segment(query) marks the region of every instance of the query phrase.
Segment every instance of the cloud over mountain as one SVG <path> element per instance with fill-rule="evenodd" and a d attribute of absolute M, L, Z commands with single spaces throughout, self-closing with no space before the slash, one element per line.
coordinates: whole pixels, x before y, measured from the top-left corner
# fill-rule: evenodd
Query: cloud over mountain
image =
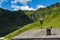
<path fill-rule="evenodd" d="M 33 10 L 37 10 L 35 9 L 31 7 L 31 9 L 28 5 L 22 6 L 18 6 L 12 5 L 12 9 L 13 7 L 15 11 L 22 10 L 30 10 L 28 11 Z"/>
<path fill-rule="evenodd" d="M 29 10 L 29 11 L 33 10 L 34 11 L 40 8 L 45 8 L 45 6 L 41 5 L 37 5 L 36 8 L 30 7 L 27 5 L 23 6 L 19 6 L 13 5 L 10 7 L 14 8 L 15 11 L 22 10 Z"/>

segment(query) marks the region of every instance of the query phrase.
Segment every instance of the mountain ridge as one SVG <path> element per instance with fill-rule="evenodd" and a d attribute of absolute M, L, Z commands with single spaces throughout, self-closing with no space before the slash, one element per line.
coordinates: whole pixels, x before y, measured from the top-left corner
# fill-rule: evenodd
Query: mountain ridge
<path fill-rule="evenodd" d="M 33 21 L 30 19 L 29 18 L 24 12 L 20 10 L 21 11 L 17 11 L 11 12 L 13 11 L 5 10 L 0 8 L 0 36 L 4 36 L 4 35 L 8 34 L 8 33 L 20 28 L 27 24 L 31 23 Z M 27 21 L 26 22 L 26 20 L 27 20 Z"/>

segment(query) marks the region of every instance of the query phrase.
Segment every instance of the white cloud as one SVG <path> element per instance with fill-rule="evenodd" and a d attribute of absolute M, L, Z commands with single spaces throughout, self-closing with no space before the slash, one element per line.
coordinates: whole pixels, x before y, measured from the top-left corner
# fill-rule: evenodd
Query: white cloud
<path fill-rule="evenodd" d="M 26 5 L 27 6 L 20 6 L 20 9 L 23 10 L 30 10 L 28 11 L 33 10 L 35 9 L 31 7 L 30 9 L 30 7 Z"/>
<path fill-rule="evenodd" d="M 20 7 L 18 6 L 12 5 L 11 7 L 16 11 L 20 10 Z"/>
<path fill-rule="evenodd" d="M 28 11 L 34 10 L 34 11 L 40 8 L 45 8 L 46 6 L 41 5 L 37 5 L 37 7 L 35 8 L 30 7 L 27 5 L 23 6 L 19 6 L 13 5 L 10 7 L 14 8 L 15 11 L 22 10 L 30 10 Z"/>
<path fill-rule="evenodd" d="M 28 5 L 27 7 L 27 2 L 33 1 L 31 0 L 13 0 L 15 1 L 11 1 L 11 5 L 13 6 L 10 7 L 14 8 L 15 11 L 20 10 L 34 10 L 31 6 L 31 9 Z M 25 6 L 16 6 L 16 5 L 18 2 L 24 5 Z"/>
<path fill-rule="evenodd" d="M 32 10 L 36 10 L 35 9 L 31 7 L 30 9 L 30 7 L 26 5 L 27 6 L 18 6 L 12 5 L 12 9 L 13 7 L 15 11 L 22 10 L 30 10 L 28 11 Z"/>
<path fill-rule="evenodd" d="M 28 4 L 26 3 L 32 0 L 15 0 L 11 2 L 13 3 L 11 4 L 15 3 L 15 4 L 19 2 L 20 3 L 24 5 Z"/>
<path fill-rule="evenodd" d="M 47 7 L 46 6 L 42 5 L 37 5 L 36 9 L 43 8 Z"/>

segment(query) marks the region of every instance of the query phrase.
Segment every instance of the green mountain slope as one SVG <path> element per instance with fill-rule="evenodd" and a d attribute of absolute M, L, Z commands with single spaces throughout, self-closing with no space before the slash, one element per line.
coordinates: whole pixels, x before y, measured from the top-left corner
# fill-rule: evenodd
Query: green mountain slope
<path fill-rule="evenodd" d="M 45 28 L 48 26 L 52 26 L 54 28 L 60 28 L 60 3 L 55 3 L 57 4 L 54 4 L 45 8 L 41 8 L 35 11 L 30 12 L 28 11 L 29 12 L 25 11 L 27 15 L 29 15 L 29 19 L 30 18 L 35 22 L 30 24 L 29 24 L 20 29 L 19 29 L 12 33 L 4 37 L 8 38 L 12 38 L 12 37 L 17 35 L 27 30 L 32 29 L 40 29 L 41 27 L 41 25 L 39 20 L 42 16 L 44 20 L 42 27 Z M 28 13 L 29 13 L 29 14 L 28 14 Z"/>
<path fill-rule="evenodd" d="M 0 37 L 4 36 L 20 28 L 27 24 L 28 24 L 32 22 L 30 18 L 29 20 L 29 17 L 22 11 L 21 10 L 12 12 L 12 11 L 7 10 L 0 8 Z"/>

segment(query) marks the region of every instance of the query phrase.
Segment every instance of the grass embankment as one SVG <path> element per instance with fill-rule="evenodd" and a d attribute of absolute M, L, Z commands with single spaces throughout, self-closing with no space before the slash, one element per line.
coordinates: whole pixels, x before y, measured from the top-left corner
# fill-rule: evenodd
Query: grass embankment
<path fill-rule="evenodd" d="M 53 13 L 45 17 L 45 22 L 44 20 L 43 26 L 52 26 L 54 28 L 60 28 L 60 12 L 53 12 Z"/>
<path fill-rule="evenodd" d="M 25 26 L 9 34 L 5 36 L 6 39 L 10 39 L 15 36 L 22 33 L 23 32 L 30 29 L 35 29 L 33 28 L 37 29 L 41 27 L 40 26 L 39 20 L 38 22 L 32 23 Z"/>

